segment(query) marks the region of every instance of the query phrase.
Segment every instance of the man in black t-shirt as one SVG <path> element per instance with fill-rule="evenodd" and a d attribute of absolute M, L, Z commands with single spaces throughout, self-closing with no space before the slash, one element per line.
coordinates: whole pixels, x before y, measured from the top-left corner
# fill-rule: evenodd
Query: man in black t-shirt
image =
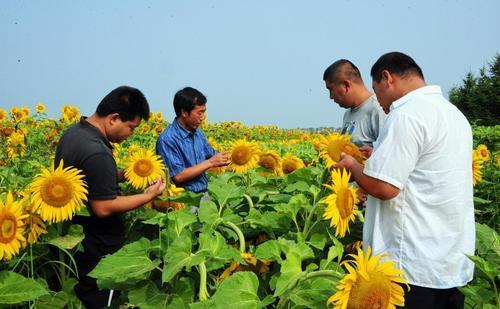
<path fill-rule="evenodd" d="M 87 118 L 83 117 L 79 122 L 74 124 L 63 133 L 56 149 L 55 162 L 56 167 L 62 158 L 65 166 L 72 166 L 81 170 L 85 176 L 85 180 L 88 186 L 88 198 L 87 207 L 91 217 L 75 217 L 74 223 L 82 224 L 85 236 L 83 243 L 84 251 L 76 254 L 75 258 L 77 262 L 79 277 L 79 281 L 75 288 L 76 294 L 87 308 L 101 308 L 106 306 L 112 298 L 112 291 L 98 289 L 95 279 L 86 275 L 94 268 L 103 256 L 114 253 L 124 244 L 124 227 L 121 217 L 122 213 L 136 208 L 148 202 L 161 193 L 165 188 L 165 179 L 158 179 L 141 194 L 126 196 L 119 196 L 119 189 L 118 185 L 119 175 L 116 164 L 112 154 L 112 143 L 121 143 L 131 135 L 142 119 L 148 120 L 149 116 L 149 105 L 143 94 L 137 89 L 131 87 L 123 86 L 113 90 L 101 101 L 93 115 Z"/>

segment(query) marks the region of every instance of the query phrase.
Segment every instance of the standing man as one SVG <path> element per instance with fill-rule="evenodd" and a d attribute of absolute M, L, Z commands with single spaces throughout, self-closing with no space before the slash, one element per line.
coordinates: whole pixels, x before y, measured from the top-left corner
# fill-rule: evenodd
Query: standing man
<path fill-rule="evenodd" d="M 332 99 L 341 107 L 347 109 L 344 114 L 343 121 L 343 127 L 341 133 L 351 135 L 351 141 L 359 147 L 366 145 L 372 147 L 373 142 L 376 140 L 379 134 L 379 130 L 382 126 L 386 116 L 377 101 L 376 96 L 369 91 L 364 84 L 359 70 L 351 61 L 344 59 L 340 59 L 328 67 L 323 74 L 323 79 Z"/>
<path fill-rule="evenodd" d="M 129 196 L 119 196 L 118 180 L 119 176 L 116 163 L 113 157 L 111 143 L 121 143 L 131 135 L 142 119 L 149 119 L 149 106 L 145 97 L 138 89 L 122 86 L 113 90 L 101 101 L 93 115 L 87 118 L 83 116 L 80 121 L 69 128 L 63 133 L 57 146 L 55 158 L 55 167 L 63 159 L 65 166 L 72 166 L 83 171 L 88 188 L 88 200 L 87 207 L 90 213 L 90 217 L 75 217 L 75 222 L 82 225 L 85 236 L 83 243 L 84 251 L 76 254 L 75 258 L 77 262 L 79 277 L 79 281 L 75 288 L 75 292 L 86 308 L 102 308 L 110 304 L 113 294 L 112 290 L 99 290 L 95 279 L 86 275 L 96 266 L 103 256 L 114 253 L 123 246 L 125 233 L 121 214 L 145 204 L 161 193 L 165 187 L 165 179 L 158 179 L 141 194 Z"/>
<path fill-rule="evenodd" d="M 374 197 L 368 200 L 363 233 L 364 246 L 371 246 L 374 254 L 387 253 L 407 275 L 406 279 L 411 287 L 405 301 L 405 308 L 464 308 L 464 297 L 457 288 L 465 285 L 472 279 L 474 266 L 466 255 L 474 255 L 475 235 L 472 178 L 472 134 L 470 126 L 463 114 L 443 97 L 440 87 L 426 85 L 422 71 L 412 58 L 400 52 L 391 52 L 380 57 L 372 67 L 373 88 L 382 107 L 389 114 L 376 142 L 371 156 L 363 167 L 348 155 L 344 155 L 336 167 L 348 169 L 359 186 Z"/>
<path fill-rule="evenodd" d="M 186 87 L 175 94 L 173 103 L 176 115 L 174 120 L 160 135 L 157 140 L 156 147 L 156 151 L 163 159 L 163 161 L 169 169 L 170 175 L 175 184 L 193 192 L 197 193 L 206 192 L 208 185 L 208 179 L 206 173 L 209 168 L 224 166 L 228 164 L 228 160 L 226 154 L 229 152 L 218 153 L 209 145 L 205 136 L 199 127 L 205 116 L 207 98 L 199 91 L 190 87 Z"/>

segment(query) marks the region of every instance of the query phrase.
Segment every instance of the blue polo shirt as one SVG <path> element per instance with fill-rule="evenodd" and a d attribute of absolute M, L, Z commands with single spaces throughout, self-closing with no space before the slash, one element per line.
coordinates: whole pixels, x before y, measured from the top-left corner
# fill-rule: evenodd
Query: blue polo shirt
<path fill-rule="evenodd" d="M 159 136 L 156 143 L 156 153 L 162 157 L 164 163 L 169 169 L 170 177 L 173 177 L 180 173 L 187 168 L 198 164 L 211 157 L 216 154 L 215 150 L 209 145 L 207 140 L 203 133 L 199 128 L 192 132 L 182 127 L 175 119 Z M 195 192 L 201 192 L 206 190 L 208 185 L 208 179 L 205 172 L 187 182 L 180 185 L 186 189 Z"/>

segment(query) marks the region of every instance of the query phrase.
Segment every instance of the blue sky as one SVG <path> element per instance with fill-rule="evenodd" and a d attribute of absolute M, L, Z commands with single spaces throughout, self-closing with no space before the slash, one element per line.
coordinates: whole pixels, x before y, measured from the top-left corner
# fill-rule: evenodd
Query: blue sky
<path fill-rule="evenodd" d="M 77 105 L 86 116 L 92 114 L 99 101 L 111 90 L 120 85 L 134 86 L 144 91 L 153 111 L 161 111 L 168 120 L 173 119 L 172 97 L 183 86 L 194 86 L 207 96 L 209 121 L 241 121 L 247 125 L 272 124 L 285 128 L 329 126 L 340 126 L 343 110 L 330 100 L 322 80 L 323 70 L 340 57 L 350 59 L 359 67 L 367 85 L 371 88 L 370 68 L 379 56 L 390 51 L 402 51 L 413 57 L 422 68 L 428 84 L 439 84 L 445 92 L 459 84 L 467 72 L 478 73 L 500 50 L 500 1 L 444 1 L 440 0 L 400 1 L 157 1 L 19 1 L 3 0 L 0 10 L 0 108 L 7 109 L 14 105 L 31 107 L 40 102 L 47 104 L 49 115 L 58 117 L 63 104 Z"/>

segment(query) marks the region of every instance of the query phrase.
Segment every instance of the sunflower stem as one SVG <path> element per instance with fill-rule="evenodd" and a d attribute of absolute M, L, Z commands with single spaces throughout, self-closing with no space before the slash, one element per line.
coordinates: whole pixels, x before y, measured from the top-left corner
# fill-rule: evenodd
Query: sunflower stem
<path fill-rule="evenodd" d="M 33 258 L 32 243 L 30 242 L 28 238 L 29 245 L 30 266 L 30 273 L 31 279 L 34 279 L 34 271 Z M 33 229 L 32 223 L 33 219 L 31 211 L 30 213 L 30 218 L 29 222 L 30 226 L 30 231 L 34 230 Z M 28 237 L 29 238 L 29 234 Z"/>
<path fill-rule="evenodd" d="M 62 287 L 66 277 L 64 268 L 61 264 L 65 264 L 64 263 L 64 253 L 58 248 L 57 247 L 59 257 L 59 261 L 62 263 L 57 266 L 59 270 L 60 276 L 60 283 Z M 62 236 L 63 232 L 63 228 L 62 223 L 57 223 L 57 227 L 59 236 Z"/>
<path fill-rule="evenodd" d="M 246 199 L 248 203 L 250 208 L 254 208 L 254 205 L 252 200 L 250 196 L 246 194 L 243 194 L 244 198 Z"/>
<path fill-rule="evenodd" d="M 200 282 L 199 293 L 199 300 L 202 301 L 207 300 L 210 296 L 207 290 L 207 274 L 206 267 L 204 262 L 201 262 L 199 265 Z"/>
<path fill-rule="evenodd" d="M 314 205 L 309 213 L 304 225 L 303 234 L 304 234 L 304 238 L 307 240 L 309 234 L 311 229 L 311 222 L 315 213 L 316 210 L 319 205 L 319 203 L 314 204 Z M 317 221 L 316 219 L 315 224 Z M 313 227 L 315 225 L 314 223 Z"/>
<path fill-rule="evenodd" d="M 239 238 L 240 246 L 240 252 L 243 253 L 245 252 L 245 238 L 241 230 L 233 223 L 229 221 L 227 221 L 223 223 L 230 227 L 235 231 Z"/>

